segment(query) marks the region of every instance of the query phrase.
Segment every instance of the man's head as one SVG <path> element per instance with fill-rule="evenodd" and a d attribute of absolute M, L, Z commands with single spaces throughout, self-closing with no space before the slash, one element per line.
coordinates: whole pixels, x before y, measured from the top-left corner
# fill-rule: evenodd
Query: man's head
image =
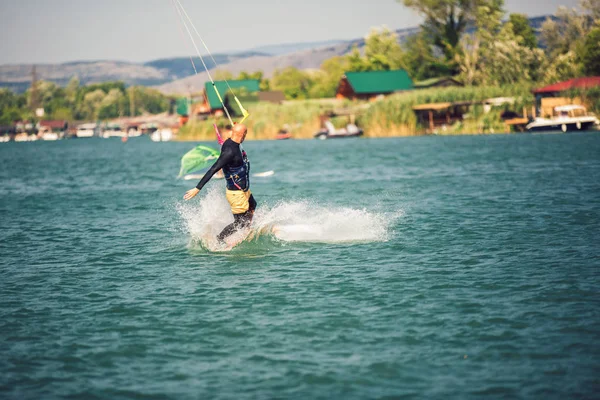
<path fill-rule="evenodd" d="M 238 143 L 242 143 L 245 139 L 247 132 L 247 127 L 243 124 L 237 124 L 233 126 L 231 138 L 234 142 Z"/>

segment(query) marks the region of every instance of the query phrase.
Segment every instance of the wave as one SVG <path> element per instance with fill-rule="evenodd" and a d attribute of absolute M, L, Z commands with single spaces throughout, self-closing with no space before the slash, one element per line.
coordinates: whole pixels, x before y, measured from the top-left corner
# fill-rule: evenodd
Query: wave
<path fill-rule="evenodd" d="M 302 201 L 280 201 L 273 205 L 259 203 L 253 221 L 250 235 L 246 241 L 255 241 L 260 237 L 267 236 L 277 241 L 284 242 L 328 243 L 376 242 L 387 241 L 391 235 L 391 227 L 399 217 L 404 214 L 400 211 L 386 213 L 346 207 L 324 206 L 308 200 Z M 212 252 L 221 248 L 215 238 L 227 224 L 233 222 L 230 208 L 220 188 L 213 187 L 209 189 L 200 201 L 180 204 L 178 211 L 185 224 L 188 233 L 193 243 L 198 243 Z"/>

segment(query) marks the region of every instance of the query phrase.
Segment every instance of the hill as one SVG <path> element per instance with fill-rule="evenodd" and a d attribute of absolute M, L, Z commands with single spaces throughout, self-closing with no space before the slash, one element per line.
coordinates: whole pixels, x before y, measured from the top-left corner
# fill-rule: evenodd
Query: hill
<path fill-rule="evenodd" d="M 97 83 L 109 81 L 122 81 L 129 85 L 135 85 L 154 86 L 189 76 L 194 73 L 188 57 L 161 59 L 143 63 L 135 63 L 119 61 L 78 61 L 59 64 L 35 64 L 37 78 L 54 82 L 62 86 L 66 85 L 72 77 L 77 76 L 82 84 Z M 23 92 L 30 86 L 32 77 L 33 64 L 22 64 L 20 65 L 0 65 L 0 88 L 8 88 L 17 92 Z M 267 54 L 254 51 L 231 54 L 219 54 L 213 55 L 218 65 L 226 64 L 249 57 L 268 56 Z M 215 66 L 212 60 L 206 59 L 207 65 L 211 68 Z"/>
<path fill-rule="evenodd" d="M 250 72 L 261 70 L 266 78 L 271 77 L 276 70 L 292 66 L 299 69 L 317 69 L 326 60 L 332 57 L 346 55 L 355 47 L 361 49 L 365 44 L 365 39 L 358 39 L 339 42 L 336 41 L 329 45 L 297 51 L 290 53 L 272 56 L 260 56 L 250 57 L 238 60 L 225 64 L 219 64 L 220 69 L 228 71 L 235 75 L 243 71 Z M 191 76 L 164 84 L 156 86 L 158 90 L 166 94 L 171 94 L 196 92 L 200 90 L 204 87 L 204 83 L 209 80 L 208 75 L 204 70 L 196 76 Z M 408 37 L 418 32 L 420 28 L 409 28 L 396 31 L 399 41 L 402 42 Z"/>
<path fill-rule="evenodd" d="M 94 61 L 77 61 L 58 64 L 35 64 L 38 79 L 52 81 L 62 86 L 66 85 L 73 76 L 77 76 L 82 84 L 97 83 L 118 80 L 130 85 L 156 86 L 188 77 L 194 74 L 189 57 L 178 57 L 154 60 L 144 63 L 102 60 Z M 252 50 L 227 54 L 214 54 L 215 61 L 220 66 L 250 58 L 274 57 L 326 45 L 340 44 L 340 40 L 329 40 L 331 41 L 294 43 L 258 47 Z M 0 88 L 7 88 L 13 91 L 21 93 L 28 89 L 31 84 L 33 64 L 15 64 L 13 65 L 0 65 Z M 214 63 L 208 56 L 205 61 L 209 69 L 214 67 Z M 199 69 L 203 70 L 200 61 L 196 58 Z"/>
<path fill-rule="evenodd" d="M 82 84 L 97 83 L 116 80 L 124 82 L 128 85 L 137 85 L 152 86 L 167 94 L 194 92 L 202 88 L 208 77 L 202 66 L 197 62 L 198 69 L 201 73 L 195 77 L 188 57 L 180 57 L 155 60 L 144 63 L 102 60 L 36 65 L 37 78 L 55 82 L 60 85 L 66 85 L 72 77 L 77 76 Z M 266 77 L 270 77 L 275 70 L 291 66 L 301 69 L 314 69 L 319 67 L 324 60 L 334 56 L 345 55 L 355 46 L 361 49 L 364 45 L 364 39 L 294 43 L 257 47 L 248 51 L 229 54 L 214 54 L 215 59 L 220 68 L 236 74 L 242 71 L 252 72 L 259 70 L 263 71 Z M 0 88 L 8 88 L 17 92 L 23 92 L 30 86 L 33 65 L 29 64 L 20 65 L 0 65 Z M 407 37 L 418 32 L 419 28 L 397 29 L 400 43 L 404 41 Z M 530 17 L 530 24 L 537 32 L 548 16 Z M 212 60 L 206 59 L 209 69 L 215 68 Z"/>

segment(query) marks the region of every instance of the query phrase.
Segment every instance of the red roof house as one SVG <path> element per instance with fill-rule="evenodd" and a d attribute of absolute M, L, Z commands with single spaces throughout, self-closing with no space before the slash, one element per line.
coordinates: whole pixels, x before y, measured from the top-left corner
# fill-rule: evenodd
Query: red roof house
<path fill-rule="evenodd" d="M 68 125 L 67 121 L 61 120 L 43 120 L 39 123 L 41 127 L 45 127 L 53 129 L 63 129 Z"/>
<path fill-rule="evenodd" d="M 537 89 L 532 92 L 537 95 L 549 95 L 553 93 L 557 93 L 571 90 L 572 89 L 587 89 L 595 87 L 600 87 L 600 76 L 595 77 L 590 77 L 576 78 L 568 80 L 563 82 L 559 82 L 554 84 Z"/>
<path fill-rule="evenodd" d="M 600 76 L 588 77 L 576 78 L 546 86 L 533 91 L 536 99 L 537 112 L 543 117 L 549 117 L 553 115 L 555 106 L 559 106 L 573 104 L 582 104 L 582 100 L 578 98 L 571 98 L 568 92 L 575 89 L 583 89 L 600 88 Z"/>

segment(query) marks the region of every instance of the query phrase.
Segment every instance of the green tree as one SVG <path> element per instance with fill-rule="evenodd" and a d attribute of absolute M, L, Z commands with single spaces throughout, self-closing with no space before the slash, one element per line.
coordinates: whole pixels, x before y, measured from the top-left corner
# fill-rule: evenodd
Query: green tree
<path fill-rule="evenodd" d="M 11 108 L 15 107 L 16 109 L 20 107 L 18 96 L 11 91 L 7 89 L 0 89 L 0 116 L 5 109 Z"/>
<path fill-rule="evenodd" d="M 502 19 L 505 13 L 504 8 L 504 0 L 480 0 L 477 5 L 475 13 L 475 25 L 477 29 L 475 34 L 481 38 L 483 48 L 493 43 L 500 33 L 503 27 Z"/>
<path fill-rule="evenodd" d="M 73 113 L 71 108 L 63 107 L 54 110 L 51 115 L 51 119 L 58 120 L 62 120 L 71 121 L 75 118 L 73 118 Z"/>
<path fill-rule="evenodd" d="M 565 54 L 570 51 L 574 51 L 577 53 L 578 49 L 591 26 L 589 18 L 579 13 L 574 9 L 568 9 L 565 7 L 559 7 L 554 19 L 549 18 L 542 24 L 541 31 L 541 35 L 542 41 L 545 45 L 548 56 L 552 59 L 556 58 L 558 55 Z"/>
<path fill-rule="evenodd" d="M 521 44 L 531 49 L 537 48 L 537 40 L 535 32 L 529 23 L 528 17 L 522 14 L 514 14 L 510 14 L 509 21 L 512 25 L 512 29 L 515 36 L 522 38 Z"/>
<path fill-rule="evenodd" d="M 600 21 L 600 2 L 597 0 L 581 0 L 580 4 L 582 9 L 586 11 L 591 17 L 595 23 L 599 23 Z"/>
<path fill-rule="evenodd" d="M 268 91 L 270 87 L 270 83 L 268 79 L 264 78 L 264 73 L 261 71 L 256 71 L 252 73 L 247 73 L 249 72 L 241 71 L 236 79 L 241 80 L 245 80 L 252 79 L 259 80 L 259 87 L 261 91 Z"/>
<path fill-rule="evenodd" d="M 490 79 L 490 73 L 489 69 L 494 55 L 494 44 L 502 28 L 503 6 L 503 0 L 481 0 L 475 5 L 475 9 L 472 11 L 476 30 L 472 37 L 468 37 L 461 41 L 462 47 L 456 51 L 455 59 L 460 69 L 462 78 L 466 84 L 486 84 Z"/>
<path fill-rule="evenodd" d="M 409 74 L 413 80 L 418 81 L 436 77 L 446 76 L 454 74 L 452 68 L 445 60 L 435 56 L 433 50 L 432 45 L 429 41 L 425 33 L 422 31 L 417 34 L 410 36 L 404 44 L 403 50 L 404 54 L 403 60 Z"/>
<path fill-rule="evenodd" d="M 581 56 L 581 60 L 585 74 L 593 76 L 600 76 L 600 26 L 591 30 L 585 38 L 585 41 L 582 47 Z"/>
<path fill-rule="evenodd" d="M 213 78 L 216 81 L 228 80 L 226 81 L 233 80 L 233 75 L 230 71 L 226 70 L 219 70 L 221 69 L 214 71 Z"/>
<path fill-rule="evenodd" d="M 364 56 L 361 55 L 359 50 L 355 47 L 351 53 L 347 56 L 349 71 L 368 71 L 391 70 L 395 69 L 406 68 L 403 58 L 403 52 L 401 47 L 398 42 L 398 38 L 396 34 L 385 27 L 381 29 L 373 28 L 365 39 Z"/>
<path fill-rule="evenodd" d="M 574 51 L 570 51 L 559 55 L 553 59 L 548 60 L 543 69 L 542 82 L 546 84 L 550 84 L 581 76 L 582 73 L 581 66 L 577 61 L 577 57 Z"/>
<path fill-rule="evenodd" d="M 480 69 L 480 38 L 474 35 L 465 36 L 461 41 L 462 51 L 456 55 L 456 60 L 459 70 L 459 78 L 466 86 L 472 86 L 481 83 L 483 80 L 483 75 Z"/>
<path fill-rule="evenodd" d="M 398 42 L 398 38 L 397 34 L 386 27 L 380 29 L 374 28 L 367 36 L 365 40 L 365 57 L 372 70 L 392 70 L 402 68 L 406 68 L 403 61 L 403 54 L 402 49 Z"/>
<path fill-rule="evenodd" d="M 123 93 L 125 93 L 126 89 L 125 83 L 120 81 L 115 81 L 113 82 L 107 82 L 92 84 L 86 86 L 80 87 L 80 90 L 78 92 L 78 101 L 82 100 L 85 95 L 89 93 L 94 91 L 101 90 L 106 94 L 112 89 L 117 89 Z"/>
<path fill-rule="evenodd" d="M 72 104 L 74 104 L 77 98 L 78 91 L 80 90 L 80 82 L 77 76 L 73 76 L 67 85 L 65 89 L 65 92 L 67 100 Z"/>
<path fill-rule="evenodd" d="M 454 62 L 459 46 L 460 40 L 466 29 L 468 24 L 473 21 L 476 7 L 476 0 L 397 0 L 406 6 L 415 10 L 425 18 L 422 28 L 426 35 L 430 37 L 433 44 L 443 52 L 447 61 Z"/>
<path fill-rule="evenodd" d="M 43 108 L 47 117 L 50 118 L 55 110 L 62 108 L 71 108 L 72 104 L 66 98 L 65 90 L 53 82 L 45 81 L 41 80 L 36 83 L 36 106 Z M 26 93 L 28 100 L 28 104 L 32 104 L 32 92 L 30 88 Z"/>
<path fill-rule="evenodd" d="M 119 117 L 124 114 L 123 104 L 124 96 L 122 92 L 118 89 L 111 89 L 101 100 L 99 105 L 97 107 L 97 119 L 107 119 Z"/>
<path fill-rule="evenodd" d="M 262 71 L 256 71 L 252 73 L 248 73 L 248 72 L 243 71 L 241 72 L 240 72 L 237 78 L 239 80 L 257 80 L 261 81 L 262 80 L 264 75 Z"/>
<path fill-rule="evenodd" d="M 0 108 L 0 126 L 5 126 L 12 125 L 13 123 L 22 119 L 22 114 L 21 109 L 14 106 L 10 106 L 5 108 Z"/>
<path fill-rule="evenodd" d="M 324 98 L 333 97 L 335 94 L 335 89 L 330 89 L 327 84 L 327 78 L 324 72 L 319 70 L 314 73 L 312 77 L 313 83 L 309 91 L 308 96 L 310 98 Z"/>
<path fill-rule="evenodd" d="M 92 84 L 80 87 L 77 93 L 75 102 L 73 106 L 74 110 L 74 115 L 76 119 L 83 119 L 88 120 L 97 118 L 97 110 L 94 106 L 99 106 L 99 103 L 103 97 L 112 89 L 116 89 L 124 94 L 126 90 L 124 82 L 118 81 L 113 82 L 107 82 L 96 84 Z M 94 96 L 88 96 L 89 94 L 95 92 Z"/>
<path fill-rule="evenodd" d="M 282 90 L 288 99 L 303 99 L 307 98 L 312 84 L 312 82 L 308 74 L 301 71 L 294 67 L 288 67 L 282 70 L 276 70 L 272 79 L 271 80 L 271 87 L 275 90 Z"/>
<path fill-rule="evenodd" d="M 369 71 L 370 67 L 365 58 L 361 54 L 358 48 L 355 46 L 350 54 L 347 55 L 348 71 L 355 72 Z"/>
<path fill-rule="evenodd" d="M 568 9 L 560 6 L 553 19 L 547 19 L 542 26 L 541 33 L 542 41 L 546 47 L 546 52 L 549 58 L 544 75 L 544 81 L 552 83 L 554 79 L 571 78 L 596 71 L 594 57 L 598 57 L 594 49 L 597 44 L 588 38 L 596 28 L 600 28 L 600 3 L 596 0 L 581 0 L 580 5 L 585 12 L 581 13 L 574 9 Z"/>
<path fill-rule="evenodd" d="M 262 79 L 259 85 L 259 89 L 262 91 L 269 91 L 270 89 L 270 80 L 265 78 L 266 79 Z"/>
<path fill-rule="evenodd" d="M 511 30 L 510 24 L 508 24 L 505 29 L 493 43 L 489 47 L 490 51 L 486 56 L 485 61 L 485 76 L 484 83 L 492 85 L 507 85 L 521 82 L 536 81 L 539 79 L 538 72 L 545 58 L 542 49 L 532 49 L 526 46 L 521 45 L 520 42 Z"/>
<path fill-rule="evenodd" d="M 170 107 L 170 100 L 160 92 L 158 90 L 139 86 L 129 89 L 134 91 L 135 89 L 136 109 L 147 113 L 156 114 L 168 111 Z"/>
<path fill-rule="evenodd" d="M 339 83 L 345 72 L 349 71 L 348 61 L 346 57 L 337 56 L 326 60 L 322 63 L 320 69 L 313 77 L 313 84 L 310 90 L 309 96 L 312 98 L 325 98 L 334 97 Z"/>
<path fill-rule="evenodd" d="M 106 94 L 103 90 L 99 88 L 95 90 L 84 95 L 83 100 L 80 105 L 79 115 L 84 119 L 94 120 L 98 119 L 98 112 L 101 106 L 103 100 Z"/>
<path fill-rule="evenodd" d="M 504 85 L 527 81 L 538 81 L 540 67 L 545 60 L 543 51 L 535 47 L 531 47 L 526 44 L 523 37 L 514 32 L 524 31 L 523 27 L 516 28 L 510 21 L 503 25 L 502 21 L 504 14 L 504 0 L 489 0 L 479 5 L 477 12 L 477 34 L 482 40 L 482 59 L 483 83 L 491 85 Z M 517 16 L 516 20 L 518 24 L 524 23 Z"/>
<path fill-rule="evenodd" d="M 457 58 L 461 73 L 461 77 L 466 84 L 503 85 L 526 81 L 538 80 L 540 67 L 545 60 L 542 50 L 525 46 L 521 37 L 516 35 L 514 27 L 510 22 L 502 24 L 504 0 L 486 0 L 478 3 L 475 19 L 476 31 L 470 39 L 463 40 L 462 50 Z"/>

